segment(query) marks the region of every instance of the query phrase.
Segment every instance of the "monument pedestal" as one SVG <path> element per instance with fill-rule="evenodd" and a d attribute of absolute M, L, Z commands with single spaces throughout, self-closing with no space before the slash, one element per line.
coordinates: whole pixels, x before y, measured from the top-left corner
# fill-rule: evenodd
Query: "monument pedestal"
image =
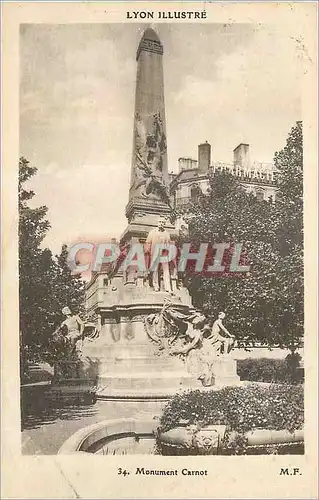
<path fill-rule="evenodd" d="M 99 337 L 93 341 L 86 340 L 82 347 L 83 356 L 89 358 L 95 367 L 98 384 L 98 397 L 110 399 L 132 399 L 136 400 L 159 399 L 167 399 L 178 392 L 193 389 L 204 389 L 240 383 L 236 370 L 236 362 L 229 354 L 213 358 L 208 362 L 211 367 L 203 376 L 191 369 L 187 359 L 183 361 L 180 357 L 168 353 L 155 342 L 146 326 L 146 317 L 157 314 L 162 310 L 165 299 L 169 298 L 176 311 L 187 316 L 194 311 L 187 290 L 183 287 L 175 289 L 175 295 L 171 296 L 163 291 L 156 292 L 139 278 L 135 282 L 125 283 L 122 276 L 116 276 L 106 284 L 102 273 L 89 285 L 96 289 L 93 296 L 95 309 L 100 317 L 101 330 Z"/>
<path fill-rule="evenodd" d="M 237 373 L 237 365 L 236 361 L 231 356 L 225 355 L 216 358 L 213 363 L 212 374 L 212 385 L 217 386 L 234 385 L 240 383 L 240 379 Z"/>
<path fill-rule="evenodd" d="M 95 360 L 98 360 L 98 390 L 97 394 L 99 398 L 113 399 L 166 399 L 180 390 L 183 390 L 200 387 L 200 383 L 192 375 L 188 373 L 183 362 L 176 358 L 163 355 L 158 355 L 150 341 L 147 338 L 145 343 L 125 342 L 106 346 L 100 351 L 100 355 L 95 355 Z"/>
<path fill-rule="evenodd" d="M 94 305 L 100 317 L 101 327 L 99 338 L 93 341 L 86 340 L 82 348 L 83 356 L 89 358 L 97 368 L 98 390 L 97 394 L 99 398 L 116 399 L 166 399 L 173 395 L 180 390 L 200 388 L 202 383 L 188 372 L 184 362 L 176 356 L 171 356 L 159 350 L 158 346 L 149 337 L 145 328 L 145 320 L 148 315 L 158 313 L 163 306 L 164 300 L 168 297 L 181 312 L 188 312 L 193 310 L 188 292 L 185 288 L 176 289 L 173 297 L 163 291 L 156 292 L 147 285 L 139 282 L 125 284 L 122 277 L 115 277 L 105 287 L 103 275 L 99 275 L 96 279 L 94 295 L 99 301 Z"/>

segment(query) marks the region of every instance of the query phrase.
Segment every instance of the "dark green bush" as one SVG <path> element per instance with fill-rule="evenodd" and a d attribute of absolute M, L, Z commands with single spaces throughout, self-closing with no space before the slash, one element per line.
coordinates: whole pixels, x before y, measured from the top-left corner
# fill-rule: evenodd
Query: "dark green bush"
<path fill-rule="evenodd" d="M 265 358 L 237 360 L 237 372 L 241 380 L 274 383 L 284 383 L 293 384 L 302 382 L 302 372 L 299 368 L 300 355 L 296 354 L 289 355 L 284 359 L 271 359 Z"/>
<path fill-rule="evenodd" d="M 235 387 L 226 387 L 216 391 L 202 392 L 198 390 L 175 395 L 165 407 L 159 423 L 159 431 L 163 432 L 181 425 L 195 424 L 202 426 L 216 424 L 222 424 L 227 425 L 228 429 L 236 431 L 242 434 L 255 428 L 272 429 L 276 430 L 287 429 L 292 432 L 303 426 L 304 418 L 303 385 L 277 385 L 263 386 L 252 384 L 247 386 Z"/>

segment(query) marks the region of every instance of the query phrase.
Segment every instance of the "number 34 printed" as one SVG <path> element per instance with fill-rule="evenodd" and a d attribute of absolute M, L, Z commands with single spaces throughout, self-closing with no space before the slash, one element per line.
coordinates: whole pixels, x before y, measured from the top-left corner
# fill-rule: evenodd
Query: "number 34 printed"
<path fill-rule="evenodd" d="M 125 476 L 129 475 L 129 473 L 126 469 L 118 468 L 118 475 L 121 475 Z"/>

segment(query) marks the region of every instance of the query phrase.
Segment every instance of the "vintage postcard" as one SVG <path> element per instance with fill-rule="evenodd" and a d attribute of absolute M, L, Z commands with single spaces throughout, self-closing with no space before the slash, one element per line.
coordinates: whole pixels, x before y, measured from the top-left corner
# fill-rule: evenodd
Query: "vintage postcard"
<path fill-rule="evenodd" d="M 317 2 L 127 2 L 3 2 L 2 307 L 2 498 L 270 498 L 317 498 L 317 196 Z"/>

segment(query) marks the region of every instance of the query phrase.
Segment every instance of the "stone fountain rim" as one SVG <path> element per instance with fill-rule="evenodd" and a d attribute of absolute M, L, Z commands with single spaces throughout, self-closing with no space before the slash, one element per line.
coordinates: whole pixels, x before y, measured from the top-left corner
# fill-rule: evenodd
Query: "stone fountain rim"
<path fill-rule="evenodd" d="M 121 419 L 104 420 L 90 425 L 78 430 L 65 441 L 58 451 L 58 454 L 63 454 L 86 453 L 86 450 L 94 443 L 108 437 L 124 435 L 130 434 L 134 436 L 152 434 L 155 436 L 158 426 L 158 422 L 154 419 L 150 419 L 123 418 Z M 249 431 L 244 435 L 248 438 L 248 445 L 253 446 L 264 444 L 290 444 L 294 442 L 299 442 L 304 441 L 304 428 L 298 429 L 292 433 L 286 429 L 276 430 L 257 428 L 255 430 Z M 260 439 L 264 440 L 263 436 L 269 438 L 276 436 L 282 438 L 275 442 L 271 440 L 267 443 L 259 443 Z M 166 443 L 164 445 L 175 447 L 173 443 Z M 286 440 L 289 435 L 292 439 Z M 176 428 L 186 428 L 184 426 Z M 257 442 L 253 439 L 257 437 Z M 82 449 L 84 445 L 87 449 Z M 184 445 L 178 445 L 179 448 Z"/>
<path fill-rule="evenodd" d="M 122 419 L 103 420 L 103 421 L 83 427 L 70 436 L 62 445 L 58 451 L 58 454 L 64 454 L 85 453 L 88 448 L 94 443 L 108 437 L 123 435 L 130 433 L 133 435 L 138 435 L 153 434 L 158 423 L 153 419 L 122 418 Z M 82 449 L 84 445 L 87 449 Z"/>
<path fill-rule="evenodd" d="M 269 429 L 257 427 L 248 431 L 243 434 L 247 441 L 247 446 L 256 446 L 276 444 L 280 445 L 304 442 L 304 428 L 296 429 L 292 432 L 287 429 Z M 178 430 L 188 434 L 191 430 L 204 431 L 209 431 L 225 426 L 216 424 L 209 424 L 203 427 L 199 427 L 196 424 L 192 425 L 179 425 L 167 431 L 157 433 L 159 438 L 158 439 L 170 437 L 170 433 Z M 163 444 L 168 447 L 181 448 L 187 448 L 185 435 L 185 443 L 175 442 L 176 438 L 174 434 L 168 442 L 164 439 Z M 231 429 L 230 433 L 234 436 L 241 434 Z"/>

